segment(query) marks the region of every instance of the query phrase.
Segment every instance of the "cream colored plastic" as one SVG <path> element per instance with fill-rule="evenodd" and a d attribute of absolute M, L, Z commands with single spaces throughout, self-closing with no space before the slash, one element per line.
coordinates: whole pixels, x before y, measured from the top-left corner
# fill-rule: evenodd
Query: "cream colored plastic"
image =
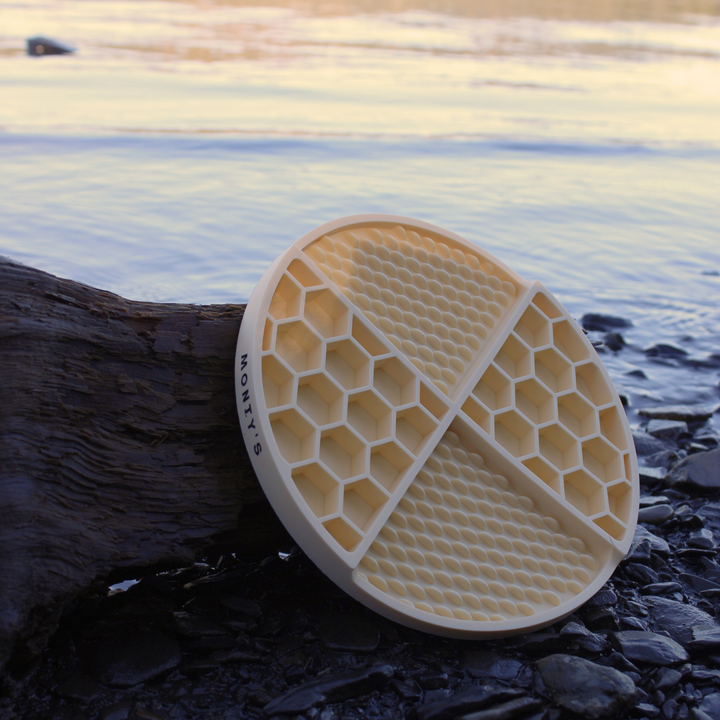
<path fill-rule="evenodd" d="M 348 217 L 322 226 L 297 241 L 267 271 L 248 304 L 239 335 L 236 368 L 237 407 L 248 451 L 264 490 L 283 523 L 312 560 L 349 594 L 387 617 L 413 627 L 447 636 L 502 636 L 542 627 L 573 611 L 603 585 L 630 546 L 638 513 L 638 468 L 628 424 L 616 391 L 592 346 L 570 316 L 541 284 L 526 282 L 492 256 L 458 236 L 414 219 L 382 215 Z"/>

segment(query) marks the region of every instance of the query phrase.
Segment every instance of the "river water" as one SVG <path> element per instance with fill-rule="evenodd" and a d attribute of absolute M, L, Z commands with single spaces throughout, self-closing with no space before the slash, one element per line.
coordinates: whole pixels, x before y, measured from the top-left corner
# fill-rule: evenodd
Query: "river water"
<path fill-rule="evenodd" d="M 700 362 L 720 351 L 720 6 L 715 0 L 575 1 L 422 0 L 248 3 L 243 0 L 0 0 L 0 253 L 25 263 L 135 299 L 199 303 L 244 302 L 271 261 L 300 235 L 323 222 L 349 214 L 379 212 L 414 216 L 458 233 L 484 247 L 528 279 L 540 279 L 578 319 L 584 312 L 603 312 L 631 319 L 627 349 L 602 356 L 633 409 L 661 402 L 713 403 L 719 399 L 717 369 L 649 358 L 642 351 L 654 342 L 675 343 Z M 31 58 L 24 53 L 25 38 L 42 34 L 77 46 L 74 55 Z M 646 378 L 627 374 L 641 368 Z"/>

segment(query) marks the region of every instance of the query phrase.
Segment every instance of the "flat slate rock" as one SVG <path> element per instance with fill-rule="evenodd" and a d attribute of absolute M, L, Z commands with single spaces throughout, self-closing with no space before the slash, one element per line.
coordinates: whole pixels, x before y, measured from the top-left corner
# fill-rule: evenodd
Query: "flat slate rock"
<path fill-rule="evenodd" d="M 715 719 L 720 718 L 720 693 L 714 693 L 705 696 L 699 707 L 700 710 L 710 717 Z"/>
<path fill-rule="evenodd" d="M 522 670 L 523 664 L 519 661 L 513 658 L 490 651 L 473 651 L 467 653 L 464 657 L 462 666 L 469 676 L 476 679 L 488 678 L 509 681 L 514 680 Z"/>
<path fill-rule="evenodd" d="M 692 628 L 692 639 L 686 645 L 691 651 L 705 653 L 720 650 L 720 626 L 714 625 L 700 625 Z"/>
<path fill-rule="evenodd" d="M 457 720 L 514 720 L 517 718 L 525 718 L 531 713 L 542 708 L 542 702 L 533 698 L 527 697 L 522 697 L 487 709 L 465 715 L 458 716 Z"/>
<path fill-rule="evenodd" d="M 639 456 L 648 456 L 665 450 L 667 446 L 663 441 L 643 431 L 637 430 L 632 430 L 632 435 L 636 451 Z"/>
<path fill-rule="evenodd" d="M 636 562 L 641 561 L 634 557 L 637 550 L 641 550 L 643 545 L 650 551 L 655 553 L 663 557 L 668 557 L 670 554 L 670 549 L 667 541 L 652 533 L 641 525 L 637 525 L 631 546 L 626 559 L 628 560 L 632 559 Z"/>
<path fill-rule="evenodd" d="M 673 440 L 683 433 L 688 433 L 688 427 L 685 421 L 658 419 L 653 419 L 648 422 L 646 432 L 656 438 L 668 438 Z"/>
<path fill-rule="evenodd" d="M 148 681 L 177 667 L 182 659 L 182 653 L 179 645 L 175 639 L 155 632 L 144 632 L 140 631 L 108 639 L 94 649 L 90 661 L 90 669 L 96 680 L 106 686 L 117 688 L 128 688 Z"/>
<path fill-rule="evenodd" d="M 672 518 L 674 514 L 674 510 L 672 506 L 668 504 L 658 504 L 649 507 L 641 508 L 638 514 L 638 521 L 646 524 L 659 525 Z"/>
<path fill-rule="evenodd" d="M 520 690 L 487 685 L 481 685 L 468 688 L 445 699 L 430 703 L 414 708 L 408 716 L 416 720 L 451 720 L 461 715 L 480 710 L 516 698 L 523 694 Z"/>
<path fill-rule="evenodd" d="M 319 678 L 292 689 L 283 695 L 273 700 L 262 709 L 267 717 L 282 714 L 297 714 L 305 712 L 311 708 L 331 702 L 339 702 L 377 690 L 382 690 L 392 679 L 395 669 L 389 665 L 379 665 L 353 671 L 339 675 Z"/>
<path fill-rule="evenodd" d="M 684 405 L 669 405 L 665 406 L 647 407 L 638 410 L 639 414 L 650 419 L 658 419 L 673 420 L 689 422 L 698 422 L 707 420 L 717 411 L 720 406 L 716 405 L 696 405 L 692 406 Z"/>
<path fill-rule="evenodd" d="M 692 627 L 700 625 L 708 625 L 713 626 L 717 624 L 714 618 L 704 611 L 694 606 L 666 598 L 656 597 L 648 597 L 643 600 L 650 610 L 656 628 L 668 632 L 676 641 L 684 644 L 692 639 Z"/>
<path fill-rule="evenodd" d="M 689 656 L 687 652 L 681 645 L 670 638 L 656 633 L 632 630 L 610 633 L 609 638 L 614 647 L 627 659 L 631 661 L 664 666 L 689 661 Z"/>
<path fill-rule="evenodd" d="M 583 658 L 558 654 L 540 660 L 536 664 L 544 684 L 556 704 L 566 710 L 577 714 L 589 720 L 597 720 L 614 715 L 635 703 L 637 692 L 635 684 L 627 675 L 613 668 L 599 665 Z"/>
<path fill-rule="evenodd" d="M 667 487 L 681 487 L 697 492 L 712 492 L 720 489 L 720 449 L 715 449 L 710 451 L 700 452 L 690 455 L 672 468 L 666 476 L 664 482 Z"/>

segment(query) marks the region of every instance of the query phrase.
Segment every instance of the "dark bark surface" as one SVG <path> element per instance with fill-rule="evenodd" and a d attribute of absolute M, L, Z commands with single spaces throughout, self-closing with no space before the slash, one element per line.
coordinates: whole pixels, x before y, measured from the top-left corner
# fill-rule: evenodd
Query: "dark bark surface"
<path fill-rule="evenodd" d="M 98 579 L 128 577 L 149 567 L 189 564 L 222 534 L 249 552 L 286 541 L 286 535 L 263 495 L 245 451 L 236 415 L 233 369 L 235 346 L 244 306 L 137 303 L 0 258 L 0 628 L 0 668 L 20 672 L 37 655 L 52 632 L 63 608 Z"/>

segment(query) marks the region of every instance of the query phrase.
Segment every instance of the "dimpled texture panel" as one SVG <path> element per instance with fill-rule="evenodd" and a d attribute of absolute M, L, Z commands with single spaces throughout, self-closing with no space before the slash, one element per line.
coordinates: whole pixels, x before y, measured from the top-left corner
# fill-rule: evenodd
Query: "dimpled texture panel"
<path fill-rule="evenodd" d="M 365 315 L 425 376 L 446 394 L 451 394 L 511 307 L 517 294 L 517 285 L 478 252 L 473 252 L 399 226 L 391 229 L 366 227 L 324 236 L 308 247 L 306 252 L 323 272 Z"/>
<path fill-rule="evenodd" d="M 519 615 L 531 616 L 555 607 L 583 591 L 595 575 L 600 563 L 587 549 L 583 541 L 566 533 L 556 519 L 539 516 L 531 499 L 518 493 L 504 476 L 493 472 L 481 456 L 465 448 L 456 434 L 448 430 L 435 448 L 363 558 L 356 572 L 383 592 L 421 611 L 449 618 L 476 622 L 505 621 Z"/>

